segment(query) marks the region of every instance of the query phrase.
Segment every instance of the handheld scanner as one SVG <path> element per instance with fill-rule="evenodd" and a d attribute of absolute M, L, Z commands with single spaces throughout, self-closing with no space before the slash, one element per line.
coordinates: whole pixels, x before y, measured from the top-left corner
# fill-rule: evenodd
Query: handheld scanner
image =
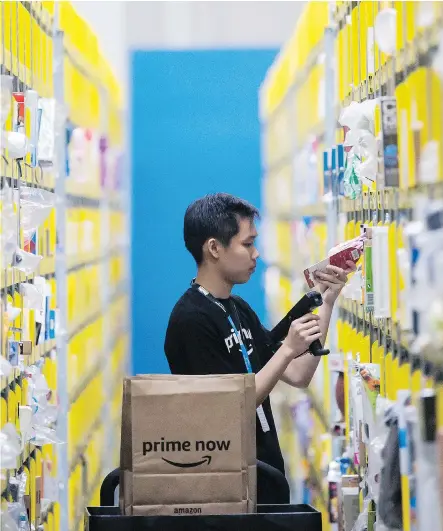
<path fill-rule="evenodd" d="M 322 295 L 318 292 L 314 291 L 310 291 L 303 296 L 281 321 L 274 328 L 271 332 L 271 336 L 275 342 L 282 341 L 287 335 L 292 321 L 300 318 L 323 304 Z M 320 340 L 315 340 L 310 346 L 309 351 L 315 356 L 328 355 L 330 351 L 322 347 Z"/>

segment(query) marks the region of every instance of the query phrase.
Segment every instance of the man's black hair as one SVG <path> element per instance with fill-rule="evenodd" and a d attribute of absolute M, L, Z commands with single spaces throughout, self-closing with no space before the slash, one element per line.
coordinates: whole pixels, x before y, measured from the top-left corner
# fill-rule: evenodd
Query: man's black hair
<path fill-rule="evenodd" d="M 210 238 L 215 238 L 226 247 L 230 244 L 231 240 L 239 231 L 239 219 L 246 218 L 252 221 L 259 216 L 259 210 L 246 201 L 226 193 L 217 193 L 208 195 L 195 201 L 187 208 L 184 219 L 184 239 L 186 248 L 191 254 L 199 266 L 203 260 L 203 245 Z"/>

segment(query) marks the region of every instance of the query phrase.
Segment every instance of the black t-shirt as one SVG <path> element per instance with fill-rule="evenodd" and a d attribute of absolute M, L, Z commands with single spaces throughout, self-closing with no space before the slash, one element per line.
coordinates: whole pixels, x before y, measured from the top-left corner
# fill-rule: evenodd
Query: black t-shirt
<path fill-rule="evenodd" d="M 268 332 L 261 324 L 257 316 L 247 303 L 238 296 L 217 300 L 227 309 L 227 314 L 213 301 L 198 291 L 196 284 L 184 293 L 174 308 L 170 317 L 165 342 L 165 351 L 172 374 L 202 375 L 207 374 L 233 374 L 246 373 L 247 371 L 239 343 L 234 340 L 233 330 L 226 316 L 231 316 L 238 330 L 242 327 L 242 337 L 248 352 L 253 372 L 257 373 L 270 359 L 279 345 L 273 345 Z M 264 432 L 258 418 L 256 425 L 257 458 L 279 470 L 284 474 L 284 463 L 279 444 L 269 398 L 263 402 L 263 409 L 271 431 Z M 233 303 L 237 309 L 238 317 L 234 310 Z"/>

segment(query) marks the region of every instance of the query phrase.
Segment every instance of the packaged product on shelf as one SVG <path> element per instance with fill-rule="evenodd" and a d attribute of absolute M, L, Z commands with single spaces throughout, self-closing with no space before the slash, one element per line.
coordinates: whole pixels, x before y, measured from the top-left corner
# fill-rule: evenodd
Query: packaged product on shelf
<path fill-rule="evenodd" d="M 380 487 L 377 508 L 377 530 L 388 531 L 402 531 L 403 525 L 401 476 L 398 415 L 394 408 L 390 406 L 385 413 L 385 420 L 387 427 L 387 436 L 385 445 L 381 453 L 382 463 L 380 479 Z"/>
<path fill-rule="evenodd" d="M 56 114 L 56 103 L 55 99 L 49 98 L 40 98 L 38 102 L 39 117 L 40 121 L 39 125 L 36 151 L 39 164 L 43 167 L 50 167 L 54 164 L 55 150 Z"/>
<path fill-rule="evenodd" d="M 315 264 L 304 270 L 304 275 L 309 287 L 313 288 L 316 282 L 314 273 L 327 271 L 327 266 L 331 265 L 339 267 L 345 270 L 349 268 L 348 262 L 350 261 L 356 263 L 358 262 L 363 252 L 364 242 L 368 237 L 369 232 L 347 241 L 331 249 L 327 258 Z"/>
<path fill-rule="evenodd" d="M 374 134 L 375 110 L 378 100 L 372 99 L 361 103 L 353 102 L 348 106 L 343 109 L 339 118 L 339 123 L 343 126 L 345 135 L 344 148 L 347 154 L 345 169 L 343 176 L 343 192 L 344 196 L 350 199 L 355 199 L 361 196 L 363 184 L 370 186 L 375 182 L 377 173 L 378 159 L 378 144 Z"/>
<path fill-rule="evenodd" d="M 418 531 L 425 531 L 429 529 L 442 529 L 442 519 L 440 503 L 440 494 L 439 467 L 435 465 L 438 461 L 437 429 L 436 418 L 437 413 L 436 406 L 436 394 L 434 389 L 424 389 L 420 394 L 418 408 L 413 408 L 413 435 L 415 460 L 413 464 L 413 470 L 415 478 L 417 499 L 417 511 Z"/>
<path fill-rule="evenodd" d="M 8 378 L 11 373 L 13 369 L 12 365 L 11 364 L 7 359 L 2 356 L 0 356 L 0 377 L 4 377 Z"/>
<path fill-rule="evenodd" d="M 364 244 L 364 304 L 366 312 L 370 312 L 374 310 L 374 289 L 373 278 L 372 255 L 372 239 L 367 239 Z"/>
<path fill-rule="evenodd" d="M 359 515 L 351 531 L 374 531 L 374 529 L 369 527 L 369 501 L 365 499 L 364 504 L 364 509 Z M 378 523 L 377 525 L 377 531 L 378 531 Z"/>
<path fill-rule="evenodd" d="M 340 484 L 341 478 L 340 469 L 340 465 L 336 461 L 332 461 L 329 465 L 329 469 L 327 478 L 328 482 L 328 502 L 329 522 L 334 524 L 338 522 L 339 518 L 338 497 L 338 492 Z"/>
<path fill-rule="evenodd" d="M 13 87 L 13 77 L 9 75 L 1 75 L 0 78 L 0 127 L 4 127 L 6 121 L 11 111 L 11 102 Z"/>
<path fill-rule="evenodd" d="M 353 531 L 356 522 L 360 514 L 360 501 L 359 497 L 360 491 L 359 487 L 360 479 L 358 475 L 342 475 L 338 496 L 339 508 L 338 531 Z"/>
<path fill-rule="evenodd" d="M 31 166 L 36 167 L 38 162 L 37 157 L 38 138 L 41 121 L 41 110 L 39 107 L 39 97 L 37 91 L 33 90 L 26 90 L 24 102 L 26 111 L 29 117 L 30 125 L 30 139 L 29 139 L 31 158 Z"/>
<path fill-rule="evenodd" d="M 352 427 L 352 431 L 353 431 L 351 439 L 353 446 L 353 454 L 354 464 L 358 466 L 363 463 L 361 456 L 362 452 L 361 445 L 362 436 L 361 435 L 361 427 L 363 423 L 363 406 L 362 401 L 361 378 L 351 367 L 350 372 L 350 403 Z"/>
<path fill-rule="evenodd" d="M 417 477 L 416 473 L 417 459 L 417 450 L 416 439 L 414 435 L 417 425 L 417 411 L 416 407 L 412 405 L 410 392 L 406 390 L 403 394 L 403 400 L 398 400 L 399 412 L 400 457 L 400 466 L 402 478 L 406 478 L 409 486 L 409 518 L 411 529 L 416 530 L 418 525 L 417 502 Z M 438 522 L 434 519 L 434 523 Z"/>
<path fill-rule="evenodd" d="M 9 485 L 10 495 L 12 499 L 12 502 L 8 503 L 8 511 L 12 518 L 17 523 L 19 531 L 30 531 L 29 514 L 29 507 L 27 507 L 26 487 L 28 479 L 27 474 L 22 472 L 15 476 L 11 476 L 9 480 Z"/>
<path fill-rule="evenodd" d="M 364 446 L 367 457 L 367 462 L 366 479 L 370 495 L 373 499 L 378 496 L 380 469 L 381 468 L 379 456 L 372 443 L 378 433 L 377 418 L 377 404 L 380 394 L 380 364 L 363 364 L 359 365 L 359 372 L 361 379 L 362 402 L 363 412 L 363 423 L 362 438 L 361 442 Z"/>
<path fill-rule="evenodd" d="M 373 281 L 374 303 L 374 309 L 373 314 L 376 319 L 385 319 L 391 317 L 391 276 L 390 269 L 387 265 L 390 256 L 389 229 L 388 222 L 382 226 L 372 227 L 372 259 Z"/>
<path fill-rule="evenodd" d="M 380 365 L 371 363 L 369 364 L 360 364 L 359 369 L 360 375 L 362 379 L 363 388 L 365 391 L 368 398 L 371 409 L 371 413 L 375 415 L 376 406 L 376 402 L 378 397 L 380 393 Z"/>
<path fill-rule="evenodd" d="M 343 108 L 340 115 L 339 120 L 340 125 L 345 128 L 345 135 L 351 130 L 355 131 L 356 130 L 366 131 L 374 133 L 374 122 L 375 110 L 378 100 L 376 99 L 370 99 L 360 103 L 354 101 L 348 106 Z"/>
<path fill-rule="evenodd" d="M 23 298 L 23 307 L 29 309 L 37 310 L 41 310 L 42 306 L 44 302 L 44 296 L 43 292 L 38 289 L 35 284 L 32 284 L 27 282 L 19 284 L 19 291 Z"/>
<path fill-rule="evenodd" d="M 352 153 L 347 156 L 345 169 L 343 177 L 343 193 L 346 198 L 353 200 L 361 196 L 362 192 L 362 184 L 359 173 L 359 169 L 361 164 L 361 159 L 354 153 Z"/>
<path fill-rule="evenodd" d="M 21 308 L 14 307 L 11 303 L 10 304 L 8 301 L 6 311 L 7 309 L 7 314 L 9 321 L 13 321 L 19 316 L 21 312 Z"/>
<path fill-rule="evenodd" d="M 20 201 L 20 219 L 21 227 L 24 233 L 25 241 L 30 239 L 37 228 L 45 222 L 55 204 L 55 194 L 47 190 L 43 189 L 26 186 L 21 186 L 19 191 Z"/>
<path fill-rule="evenodd" d="M 36 272 L 43 257 L 42 256 L 27 252 L 22 249 L 17 248 L 14 254 L 13 259 L 12 265 L 13 267 L 29 276 L 30 275 Z"/>
<path fill-rule="evenodd" d="M 0 507 L 0 520 L 2 524 L 2 531 L 20 531 L 17 522 L 15 521 L 13 516 L 8 509 L 7 506 L 2 506 L 4 507 Z"/>
<path fill-rule="evenodd" d="M 385 187 L 398 187 L 400 180 L 398 149 L 397 111 L 396 97 L 386 97 L 380 98 L 381 118 L 381 145 L 380 149 L 382 156 L 382 170 L 378 175 L 377 187 L 381 189 Z"/>
<path fill-rule="evenodd" d="M 1 142 L 3 149 L 7 149 L 9 157 L 13 159 L 23 159 L 30 150 L 30 145 L 28 140 L 25 134 L 21 132 L 17 131 L 1 131 Z"/>
<path fill-rule="evenodd" d="M 438 46 L 432 62 L 432 69 L 434 70 L 441 80 L 443 80 L 443 31 L 440 32 L 440 33 Z"/>
<path fill-rule="evenodd" d="M 27 430 L 28 440 L 39 446 L 47 444 L 60 444 L 64 442 L 59 439 L 56 433 L 56 424 L 58 413 L 58 406 L 53 403 L 53 394 L 41 369 L 41 362 L 26 368 L 25 376 L 28 380 L 28 393 L 29 399 L 28 404 L 31 408 L 31 428 Z"/>
<path fill-rule="evenodd" d="M 79 127 L 75 127 L 72 131 L 68 147 L 69 167 L 69 176 L 74 180 L 78 182 L 85 182 L 89 180 L 91 168 L 89 158 L 92 138 L 92 134 L 90 130 Z"/>
<path fill-rule="evenodd" d="M 439 487 L 438 491 L 439 495 L 439 505 L 441 513 L 441 518 L 443 521 L 443 427 L 439 427 L 436 437 L 437 451 L 437 461 L 438 473 Z"/>
<path fill-rule="evenodd" d="M 370 187 L 376 182 L 376 179 L 378 167 L 378 143 L 376 138 L 370 131 L 359 131 L 359 133 L 356 144 L 353 146 L 353 150 L 360 158 L 362 162 L 359 166 L 358 171 L 359 176 L 363 184 Z"/>
<path fill-rule="evenodd" d="M 15 469 L 17 465 L 17 459 L 21 452 L 20 438 L 15 426 L 11 423 L 7 423 L 0 432 L 0 453 L 1 469 Z"/>
<path fill-rule="evenodd" d="M 2 252 L 0 253 L 1 261 L 1 266 L 5 268 L 11 265 L 18 240 L 18 230 L 17 215 L 14 206 L 14 199 L 13 192 L 5 180 L 3 187 L 0 191 L 0 247 Z"/>
<path fill-rule="evenodd" d="M 253 375 L 225 375 L 195 376 L 147 375 L 125 379 L 122 412 L 121 475 L 120 506 L 123 514 L 138 515 L 221 514 L 254 512 L 256 500 L 255 397 L 255 381 Z"/>
<path fill-rule="evenodd" d="M 436 16 L 434 4 L 431 2 L 418 2 L 417 7 L 416 13 L 417 25 L 420 27 L 426 28 L 430 27 L 434 24 L 436 20 Z"/>
<path fill-rule="evenodd" d="M 356 271 L 345 286 L 342 291 L 343 298 L 351 300 L 357 302 L 361 304 L 363 299 L 364 285 L 363 277 L 361 268 L 359 266 Z"/>
<path fill-rule="evenodd" d="M 396 39 L 397 31 L 397 10 L 392 8 L 385 8 L 379 11 L 375 19 L 375 40 L 381 51 L 386 54 L 391 55 L 395 53 L 397 41 Z"/>
<path fill-rule="evenodd" d="M 369 494 L 376 503 L 378 503 L 380 487 L 380 483 L 381 469 L 383 464 L 382 453 L 387 441 L 389 430 L 386 419 L 393 406 L 391 402 L 379 395 L 376 402 L 375 420 L 373 428 L 370 433 L 368 449 L 368 467 L 366 473 L 366 480 Z"/>

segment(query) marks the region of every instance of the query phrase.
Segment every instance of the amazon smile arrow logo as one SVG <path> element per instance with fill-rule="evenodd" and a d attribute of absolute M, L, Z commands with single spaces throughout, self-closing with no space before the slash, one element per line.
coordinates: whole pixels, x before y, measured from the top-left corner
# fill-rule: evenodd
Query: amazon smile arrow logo
<path fill-rule="evenodd" d="M 171 465 L 176 467 L 183 468 L 191 468 L 199 466 L 205 463 L 208 465 L 211 463 L 212 457 L 208 455 L 204 456 L 203 456 L 202 460 L 192 463 L 179 463 L 163 458 L 162 459 L 162 460 Z"/>

